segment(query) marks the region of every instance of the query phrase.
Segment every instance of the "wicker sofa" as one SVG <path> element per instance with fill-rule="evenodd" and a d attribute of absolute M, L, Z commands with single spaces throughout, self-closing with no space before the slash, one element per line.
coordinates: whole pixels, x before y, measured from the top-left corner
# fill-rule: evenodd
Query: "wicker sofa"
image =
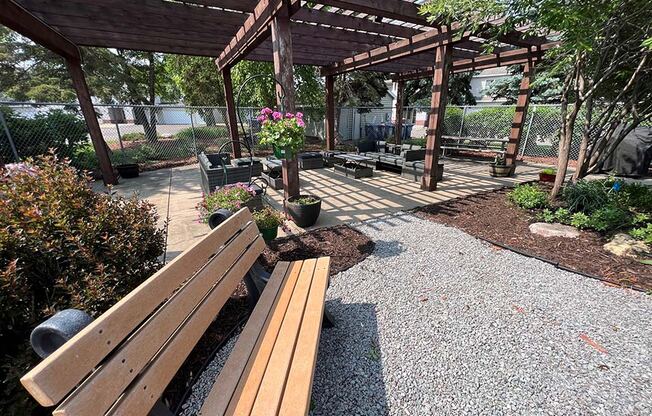
<path fill-rule="evenodd" d="M 252 177 L 260 176 L 262 169 L 262 165 L 259 159 L 253 158 L 243 158 L 231 160 L 229 153 L 209 154 L 202 153 L 198 155 L 201 179 L 202 192 L 209 193 L 218 187 L 239 182 L 249 183 Z"/>

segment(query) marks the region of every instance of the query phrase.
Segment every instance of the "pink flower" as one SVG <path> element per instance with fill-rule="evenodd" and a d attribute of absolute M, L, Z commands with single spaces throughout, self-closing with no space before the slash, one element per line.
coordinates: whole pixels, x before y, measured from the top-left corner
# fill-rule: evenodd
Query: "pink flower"
<path fill-rule="evenodd" d="M 285 118 L 290 118 L 288 119 L 294 118 L 294 114 L 293 114 L 289 112 L 288 111 L 285 115 Z"/>
<path fill-rule="evenodd" d="M 299 118 L 297 118 L 297 125 L 300 127 L 305 127 L 305 124 L 303 120 Z"/>
<path fill-rule="evenodd" d="M 267 107 L 266 107 L 262 109 L 261 112 L 262 115 L 268 115 L 273 113 L 273 110 Z"/>
<path fill-rule="evenodd" d="M 267 120 L 267 116 L 263 115 L 261 115 L 257 117 L 257 120 L 260 122 L 265 122 L 263 121 Z"/>
<path fill-rule="evenodd" d="M 272 113 L 272 118 L 273 116 L 274 120 L 281 120 L 283 117 L 282 113 L 276 111 Z"/>
<path fill-rule="evenodd" d="M 296 114 L 296 118 L 300 118 L 299 119 L 303 118 L 303 113 L 301 112 L 297 112 Z"/>

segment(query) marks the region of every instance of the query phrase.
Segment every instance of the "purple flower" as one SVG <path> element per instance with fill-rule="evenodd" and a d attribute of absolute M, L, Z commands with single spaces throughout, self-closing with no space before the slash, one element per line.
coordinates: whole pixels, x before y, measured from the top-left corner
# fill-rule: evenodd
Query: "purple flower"
<path fill-rule="evenodd" d="M 303 118 L 303 113 L 301 112 L 297 112 L 296 114 L 296 118 L 300 119 Z"/>
<path fill-rule="evenodd" d="M 300 127 L 305 127 L 305 124 L 303 120 L 299 118 L 297 118 L 297 125 Z"/>
<path fill-rule="evenodd" d="M 282 113 L 276 111 L 272 113 L 272 116 L 274 120 L 281 120 L 283 117 Z"/>
<path fill-rule="evenodd" d="M 285 115 L 285 118 L 290 118 L 288 119 L 294 118 L 294 114 L 293 114 L 289 112 L 288 111 Z"/>
<path fill-rule="evenodd" d="M 260 122 L 265 122 L 263 121 L 267 120 L 267 116 L 263 115 L 261 115 L 257 117 L 257 120 Z"/>
<path fill-rule="evenodd" d="M 273 110 L 267 107 L 266 107 L 262 109 L 261 112 L 262 115 L 269 115 L 273 113 Z"/>

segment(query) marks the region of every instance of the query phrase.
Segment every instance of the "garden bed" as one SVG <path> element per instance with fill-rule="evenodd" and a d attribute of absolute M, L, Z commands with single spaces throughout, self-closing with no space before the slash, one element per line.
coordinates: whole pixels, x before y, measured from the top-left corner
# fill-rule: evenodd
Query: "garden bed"
<path fill-rule="evenodd" d="M 574 239 L 555 237 L 546 238 L 530 233 L 528 226 L 537 221 L 534 214 L 518 208 L 509 202 L 507 197 L 508 189 L 503 189 L 496 191 L 491 191 L 449 201 L 444 203 L 426 206 L 416 210 L 417 215 L 430 220 L 459 228 L 472 235 L 499 243 L 558 264 L 563 267 L 598 277 L 608 282 L 626 287 L 632 287 L 646 291 L 652 290 L 652 266 L 648 266 L 631 259 L 613 255 L 602 248 L 607 241 L 604 237 L 595 232 L 581 231 L 579 237 Z"/>
<path fill-rule="evenodd" d="M 347 269 L 360 262 L 374 250 L 374 244 L 370 239 L 360 232 L 345 225 L 319 229 L 302 234 L 279 238 L 270 242 L 259 259 L 265 268 L 271 271 L 279 261 L 291 261 L 324 256 L 331 256 L 331 276 Z M 164 402 L 174 411 L 178 405 L 184 401 L 184 396 L 205 364 L 212 356 L 216 348 L 227 339 L 242 320 L 246 318 L 249 312 L 246 296 L 247 294 L 245 285 L 241 283 L 213 323 L 211 325 L 170 384 L 163 395 Z"/>

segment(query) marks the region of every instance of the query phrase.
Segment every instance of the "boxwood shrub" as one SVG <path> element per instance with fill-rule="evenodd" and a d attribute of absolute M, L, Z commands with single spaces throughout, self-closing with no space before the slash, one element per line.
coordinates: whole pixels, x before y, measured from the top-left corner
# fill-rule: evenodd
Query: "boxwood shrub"
<path fill-rule="evenodd" d="M 156 226 L 158 218 L 153 206 L 147 202 L 93 191 L 87 179 L 67 162 L 58 160 L 55 156 L 47 155 L 18 164 L 10 164 L 0 169 L 0 377 L 3 387 L 0 391 L 0 406 L 5 414 L 30 414 L 36 405 L 19 384 L 19 377 L 40 360 L 28 344 L 30 330 L 60 309 L 79 308 L 95 316 L 107 309 L 162 266 L 158 258 L 164 252 L 164 232 Z"/>

